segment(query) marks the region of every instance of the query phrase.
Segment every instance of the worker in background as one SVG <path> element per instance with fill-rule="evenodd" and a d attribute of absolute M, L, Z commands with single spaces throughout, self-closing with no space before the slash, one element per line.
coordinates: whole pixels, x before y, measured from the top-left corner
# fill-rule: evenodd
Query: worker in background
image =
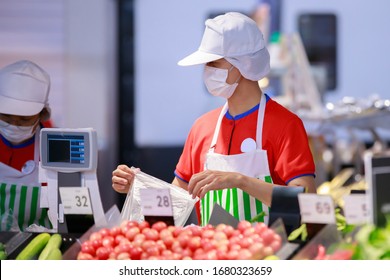
<path fill-rule="evenodd" d="M 51 226 L 47 216 L 47 209 L 39 208 L 39 200 L 41 188 L 38 177 L 39 161 L 39 137 L 40 129 L 45 126 L 51 126 L 50 119 L 50 108 L 48 102 L 50 87 L 50 77 L 41 67 L 31 61 L 21 60 L 6 66 L 0 70 L 0 223 L 0 231 L 23 231 L 29 226 L 34 224 L 50 228 Z"/>
<path fill-rule="evenodd" d="M 315 168 L 313 158 L 309 147 L 307 134 L 300 118 L 264 94 L 259 86 L 258 81 L 268 75 L 270 68 L 270 57 L 262 33 L 254 21 L 241 13 L 231 12 L 205 21 L 206 28 L 199 49 L 179 62 L 181 66 L 204 64 L 203 80 L 210 94 L 226 99 L 226 104 L 205 114 L 196 120 L 190 131 L 175 171 L 174 184 L 187 190 L 194 197 L 200 197 L 199 215 L 203 226 L 208 223 L 214 204 L 217 203 L 239 220 L 250 220 L 265 211 L 264 223 L 268 221 L 269 206 L 271 206 L 272 191 L 274 186 L 304 186 L 308 192 L 315 193 Z M 134 175 L 128 166 L 121 164 L 113 172 L 112 183 L 115 191 L 126 193 L 130 188 Z M 186 94 L 185 90 L 180 94 Z"/>

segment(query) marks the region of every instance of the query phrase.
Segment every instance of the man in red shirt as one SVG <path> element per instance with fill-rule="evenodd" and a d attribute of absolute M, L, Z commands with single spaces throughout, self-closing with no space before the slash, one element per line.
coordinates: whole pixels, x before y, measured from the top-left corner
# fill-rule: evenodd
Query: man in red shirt
<path fill-rule="evenodd" d="M 194 197 L 200 197 L 199 215 L 203 226 L 208 223 L 213 207 L 217 203 L 239 220 L 250 220 L 262 212 L 268 213 L 274 186 L 303 186 L 310 192 L 315 193 L 314 175 L 315 168 L 305 129 L 299 117 L 268 97 L 259 86 L 258 81 L 268 75 L 270 66 L 270 57 L 262 34 L 255 22 L 243 14 L 232 12 L 205 21 L 206 26 L 200 46 L 196 52 L 179 61 L 179 65 L 184 66 L 205 64 L 203 79 L 210 94 L 226 99 L 226 105 L 207 113 L 196 120 L 188 135 L 182 154 L 176 167 L 173 183 L 187 190 Z M 134 177 L 131 170 L 125 165 L 119 165 L 113 173 L 112 181 L 114 189 L 119 192 L 127 192 Z M 263 221 L 267 223 L 268 216 Z"/>
<path fill-rule="evenodd" d="M 50 108 L 48 104 L 48 98 L 50 87 L 50 79 L 48 74 L 40 67 L 31 61 L 21 60 L 0 69 L 0 197 L 0 231 L 22 230 L 33 224 L 50 227 L 50 223 L 47 217 L 47 209 L 40 209 L 39 204 L 40 191 L 41 185 L 38 177 L 39 161 L 39 133 L 41 128 L 51 126 L 50 119 Z"/>

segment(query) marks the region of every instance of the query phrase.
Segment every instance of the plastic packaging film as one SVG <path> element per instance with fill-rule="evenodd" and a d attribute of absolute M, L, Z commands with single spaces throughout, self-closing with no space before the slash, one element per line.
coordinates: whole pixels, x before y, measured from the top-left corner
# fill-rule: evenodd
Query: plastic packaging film
<path fill-rule="evenodd" d="M 131 220 L 140 222 L 144 220 L 144 217 L 142 213 L 141 202 L 140 189 L 147 188 L 170 189 L 171 201 L 172 201 L 173 215 L 175 226 L 184 226 L 195 204 L 198 200 L 198 198 L 192 199 L 188 192 L 178 186 L 171 184 L 147 174 L 133 167 L 132 168 L 136 174 L 132 185 L 128 193 L 122 209 L 121 216 L 122 220 Z"/>

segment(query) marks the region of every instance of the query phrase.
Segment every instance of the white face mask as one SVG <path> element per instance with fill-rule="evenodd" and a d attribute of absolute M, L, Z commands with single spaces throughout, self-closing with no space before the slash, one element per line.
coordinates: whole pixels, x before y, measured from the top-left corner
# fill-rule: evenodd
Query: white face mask
<path fill-rule="evenodd" d="M 222 97 L 227 99 L 232 96 L 238 84 L 239 77 L 236 82 L 232 84 L 228 84 L 226 81 L 229 73 L 233 67 L 233 66 L 229 69 L 223 69 L 212 67 L 206 65 L 204 71 L 203 79 L 206 86 L 209 92 L 213 95 L 218 97 Z"/>
<path fill-rule="evenodd" d="M 6 139 L 10 142 L 14 144 L 17 144 L 29 139 L 32 138 L 36 130 L 36 124 L 35 124 L 31 126 L 20 126 L 10 125 L 4 121 L 0 120 L 0 134 Z"/>

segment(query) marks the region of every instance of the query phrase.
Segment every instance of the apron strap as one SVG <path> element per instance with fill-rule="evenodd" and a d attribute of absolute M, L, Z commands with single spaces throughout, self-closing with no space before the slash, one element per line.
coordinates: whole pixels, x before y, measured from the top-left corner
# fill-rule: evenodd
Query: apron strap
<path fill-rule="evenodd" d="M 256 136 L 256 141 L 258 149 L 262 149 L 262 139 L 263 123 L 265 112 L 266 102 L 266 98 L 265 94 L 262 94 L 261 97 L 258 113 Z M 214 152 L 215 147 L 217 140 L 222 120 L 224 116 L 228 110 L 228 103 L 226 102 L 221 111 L 219 117 L 217 121 L 216 127 L 214 131 L 213 139 L 212 139 L 209 151 Z"/>
<path fill-rule="evenodd" d="M 265 94 L 262 94 L 261 97 L 258 113 L 257 128 L 256 137 L 256 141 L 258 149 L 262 149 L 262 140 L 263 124 L 265 112 L 266 102 L 266 98 Z"/>
<path fill-rule="evenodd" d="M 220 128 L 222 121 L 222 120 L 224 116 L 228 110 L 228 103 L 226 102 L 222 109 L 218 119 L 217 122 L 213 137 L 212 142 L 211 140 L 210 151 L 213 152 L 214 152 L 215 147 L 217 140 Z"/>

